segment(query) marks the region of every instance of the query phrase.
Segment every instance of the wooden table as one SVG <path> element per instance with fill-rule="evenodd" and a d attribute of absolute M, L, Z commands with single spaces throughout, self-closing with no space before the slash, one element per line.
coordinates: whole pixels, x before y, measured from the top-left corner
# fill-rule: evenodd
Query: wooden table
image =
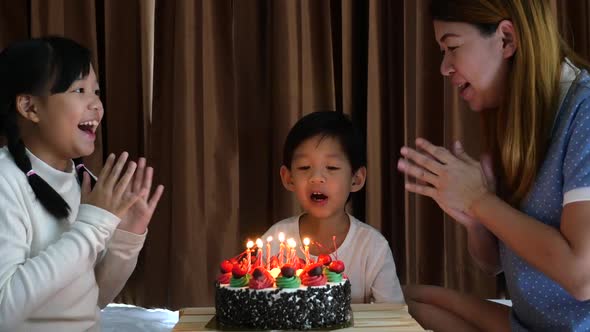
<path fill-rule="evenodd" d="M 373 332 L 384 331 L 405 331 L 403 332 L 425 331 L 409 314 L 405 305 L 393 304 L 352 304 L 353 314 L 354 326 L 337 331 L 369 331 Z M 216 331 L 205 327 L 209 321 L 214 317 L 215 309 L 211 307 L 205 308 L 186 308 L 180 310 L 180 317 L 179 321 L 174 328 L 172 332 L 189 331 Z"/>

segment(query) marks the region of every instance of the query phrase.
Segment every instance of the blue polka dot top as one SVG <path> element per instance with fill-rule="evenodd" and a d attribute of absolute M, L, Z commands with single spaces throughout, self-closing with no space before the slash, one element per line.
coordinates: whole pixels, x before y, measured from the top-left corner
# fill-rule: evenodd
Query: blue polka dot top
<path fill-rule="evenodd" d="M 573 190 L 586 189 L 590 192 L 590 77 L 587 71 L 578 71 L 562 102 L 553 126 L 551 142 L 546 157 L 541 166 L 537 178 L 528 195 L 521 204 L 521 211 L 547 225 L 559 229 L 565 194 Z M 511 315 L 512 331 L 590 331 L 590 301 L 580 302 L 567 293 L 561 286 L 530 265 L 500 241 L 500 255 L 507 282 L 508 288 L 513 304 Z"/>

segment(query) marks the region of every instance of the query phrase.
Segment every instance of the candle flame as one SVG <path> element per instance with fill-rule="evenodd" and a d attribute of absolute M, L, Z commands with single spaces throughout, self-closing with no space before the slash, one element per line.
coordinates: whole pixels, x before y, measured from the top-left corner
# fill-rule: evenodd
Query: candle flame
<path fill-rule="evenodd" d="M 267 242 L 270 242 L 274 239 L 272 238 L 274 237 L 270 236 L 268 237 L 267 238 Z"/>
<path fill-rule="evenodd" d="M 247 243 L 247 245 L 246 245 L 248 249 L 250 249 L 254 246 L 254 242 L 249 240 Z"/>
<path fill-rule="evenodd" d="M 263 242 L 262 239 L 258 238 L 256 241 L 256 245 L 259 249 L 260 248 L 263 246 Z"/>
<path fill-rule="evenodd" d="M 295 248 L 296 246 L 296 242 L 293 238 L 289 238 L 287 241 L 287 245 L 291 248 Z"/>
<path fill-rule="evenodd" d="M 278 235 L 279 240 L 280 242 L 284 242 L 285 240 L 285 234 L 282 232 L 281 231 Z"/>
<path fill-rule="evenodd" d="M 309 246 L 310 242 L 310 239 L 309 238 L 305 238 L 304 237 L 303 242 L 305 246 Z"/>

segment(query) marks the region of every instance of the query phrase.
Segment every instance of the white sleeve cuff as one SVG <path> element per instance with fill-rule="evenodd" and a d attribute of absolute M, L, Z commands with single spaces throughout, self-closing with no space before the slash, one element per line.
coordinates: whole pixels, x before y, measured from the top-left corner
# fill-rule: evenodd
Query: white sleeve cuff
<path fill-rule="evenodd" d="M 561 205 L 565 206 L 566 204 L 581 201 L 590 201 L 590 187 L 583 187 L 579 188 L 573 189 L 565 193 L 563 199 L 563 204 Z"/>

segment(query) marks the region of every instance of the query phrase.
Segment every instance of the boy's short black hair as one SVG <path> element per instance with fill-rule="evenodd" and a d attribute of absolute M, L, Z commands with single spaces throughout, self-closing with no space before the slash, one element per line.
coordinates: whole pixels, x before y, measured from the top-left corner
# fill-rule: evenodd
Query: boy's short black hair
<path fill-rule="evenodd" d="M 322 138 L 333 138 L 339 141 L 346 156 L 351 165 L 352 173 L 356 172 L 361 167 L 366 166 L 366 156 L 364 140 L 360 132 L 354 126 L 350 118 L 341 112 L 333 111 L 319 111 L 308 114 L 300 119 L 292 128 L 288 134 L 284 145 L 283 154 L 283 165 L 290 170 L 294 152 L 303 142 L 311 138 L 318 136 Z"/>

